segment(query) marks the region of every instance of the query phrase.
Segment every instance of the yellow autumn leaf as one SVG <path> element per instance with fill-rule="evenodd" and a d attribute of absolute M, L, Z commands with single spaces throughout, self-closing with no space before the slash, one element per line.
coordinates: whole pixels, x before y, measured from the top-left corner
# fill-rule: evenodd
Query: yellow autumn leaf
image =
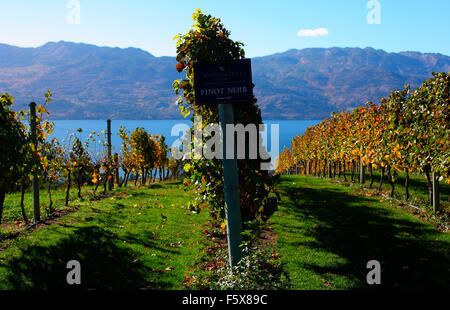
<path fill-rule="evenodd" d="M 226 232 L 226 228 L 227 224 L 226 219 L 225 221 L 221 223 L 221 228 L 224 233 Z"/>

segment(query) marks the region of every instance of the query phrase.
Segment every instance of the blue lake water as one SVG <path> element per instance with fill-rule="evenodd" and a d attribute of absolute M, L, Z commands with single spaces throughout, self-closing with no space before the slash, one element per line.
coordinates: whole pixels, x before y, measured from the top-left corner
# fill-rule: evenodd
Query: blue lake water
<path fill-rule="evenodd" d="M 138 127 L 142 127 L 152 134 L 165 135 L 167 145 L 171 146 L 181 135 L 171 136 L 172 128 L 178 124 L 185 124 L 190 127 L 192 122 L 189 120 L 112 120 L 111 124 L 113 152 L 121 153 L 121 140 L 118 134 L 120 126 L 124 126 L 131 132 Z M 106 130 L 108 123 L 104 120 L 55 120 L 55 129 L 52 135 L 61 141 L 68 138 L 70 134 L 75 132 L 79 138 L 83 141 L 87 139 L 92 131 L 99 133 Z M 270 120 L 264 122 L 268 129 L 268 140 L 270 141 L 272 133 L 270 125 L 279 124 L 279 152 L 285 147 L 290 147 L 292 138 L 299 134 L 303 134 L 308 127 L 319 123 L 321 120 Z M 90 149 L 95 152 L 100 152 L 102 147 L 99 143 L 92 145 L 91 143 Z M 76 132 L 79 127 L 83 130 L 81 133 Z M 272 152 L 271 147 L 269 141 L 268 151 Z M 267 145 L 265 141 L 262 144 Z"/>

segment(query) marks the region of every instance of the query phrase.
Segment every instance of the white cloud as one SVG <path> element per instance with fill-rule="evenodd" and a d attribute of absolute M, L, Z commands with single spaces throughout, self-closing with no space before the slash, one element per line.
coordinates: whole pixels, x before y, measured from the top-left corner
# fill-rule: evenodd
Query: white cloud
<path fill-rule="evenodd" d="M 303 29 L 299 31 L 297 35 L 301 37 L 311 37 L 324 36 L 329 34 L 328 31 L 328 29 L 324 28 L 318 28 L 316 29 Z"/>

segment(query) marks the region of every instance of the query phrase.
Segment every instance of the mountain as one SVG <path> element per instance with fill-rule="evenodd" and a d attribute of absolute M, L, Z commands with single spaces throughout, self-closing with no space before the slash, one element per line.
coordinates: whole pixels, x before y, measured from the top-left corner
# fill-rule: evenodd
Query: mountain
<path fill-rule="evenodd" d="M 418 87 L 422 81 L 432 76 L 431 71 L 441 72 L 450 70 L 450 57 L 439 54 L 423 54 L 414 52 L 394 53 L 388 53 L 382 50 L 353 48 L 312 48 L 300 50 L 290 50 L 283 53 L 257 58 L 253 60 L 254 82 L 259 88 L 257 93 L 263 113 L 277 119 L 285 119 L 321 118 L 329 116 L 331 111 L 351 110 L 369 101 L 378 102 L 384 96 L 388 96 L 391 90 L 402 88 L 405 84 L 409 84 L 413 87 Z"/>
<path fill-rule="evenodd" d="M 53 119 L 169 119 L 182 118 L 175 102 L 177 97 L 172 90 L 172 81 L 182 77 L 175 69 L 175 57 L 156 57 L 145 51 L 135 48 L 121 49 L 60 41 L 48 43 L 36 48 L 24 48 L 0 44 L 0 93 L 9 92 L 15 99 L 18 108 L 23 108 L 31 101 L 40 101 L 47 90 L 52 90 L 54 100 L 49 106 Z M 309 48 L 300 50 L 293 49 L 286 52 L 252 59 L 253 81 L 255 85 L 255 95 L 258 99 L 264 119 L 318 119 L 328 116 L 332 111 L 349 110 L 370 101 L 378 102 L 381 97 L 388 96 L 391 90 L 402 88 L 405 83 L 415 88 L 433 72 L 450 71 L 450 57 L 440 54 L 424 54 L 416 52 L 389 53 L 371 48 Z"/>

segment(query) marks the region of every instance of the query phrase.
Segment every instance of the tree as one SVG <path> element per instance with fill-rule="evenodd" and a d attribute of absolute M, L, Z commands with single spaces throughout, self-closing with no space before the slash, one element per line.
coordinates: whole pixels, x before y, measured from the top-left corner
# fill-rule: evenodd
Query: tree
<path fill-rule="evenodd" d="M 63 172 L 62 161 L 62 157 L 61 155 L 63 151 L 57 139 L 53 138 L 50 142 L 45 142 L 42 147 L 42 151 L 43 155 L 42 159 L 44 167 L 44 176 L 48 183 L 49 205 L 47 211 L 49 215 L 52 211 L 53 202 L 51 192 L 51 185 L 61 179 Z"/>
<path fill-rule="evenodd" d="M 382 187 L 384 174 L 386 168 L 388 181 L 391 186 L 390 196 L 393 197 L 397 172 L 403 171 L 406 175 L 405 182 L 406 199 L 409 198 L 408 184 L 410 172 L 422 172 L 426 175 L 430 204 L 434 203 L 431 173 L 437 178 L 450 184 L 450 141 L 448 137 L 450 130 L 450 105 L 449 92 L 450 88 L 449 75 L 444 72 L 433 73 L 433 77 L 423 82 L 420 87 L 412 91 L 407 84 L 404 89 L 391 91 L 389 98 L 382 98 L 379 106 L 370 102 L 353 110 L 351 114 L 344 112 L 338 114 L 333 113 L 331 119 L 325 119 L 320 123 L 307 129 L 305 133 L 294 138 L 291 147 L 293 162 L 286 150 L 279 156 L 280 168 L 277 172 L 282 173 L 300 162 L 314 162 L 317 175 L 317 164 L 321 164 L 338 159 L 343 161 L 345 174 L 345 163 L 352 162 L 352 180 L 356 160 L 360 158 L 361 166 L 368 165 L 371 177 L 370 188 L 373 182 L 372 168 L 380 166 L 381 172 L 379 191 Z"/>
<path fill-rule="evenodd" d="M 194 26 L 184 35 L 179 34 L 175 37 L 177 44 L 176 71 L 181 72 L 185 71 L 185 78 L 174 81 L 173 87 L 177 94 L 183 94 L 177 101 L 183 116 L 187 117 L 191 112 L 202 117 L 201 131 L 209 124 L 217 124 L 219 120 L 218 106 L 202 105 L 195 105 L 194 84 L 194 63 L 204 64 L 217 63 L 230 63 L 234 60 L 246 58 L 243 48 L 243 43 L 230 40 L 230 33 L 224 26 L 219 19 L 203 13 L 198 8 L 193 15 Z M 261 164 L 264 160 L 259 158 L 255 160 L 239 160 L 240 200 L 242 217 L 244 222 L 259 219 L 265 221 L 277 210 L 277 197 L 273 194 L 273 180 L 265 170 L 261 170 Z M 198 198 L 190 206 L 199 211 L 208 203 L 212 208 L 211 214 L 214 218 L 225 219 L 225 213 L 224 189 L 221 160 L 216 159 L 207 160 L 191 158 L 189 164 L 185 164 L 185 169 L 188 173 L 192 184 L 195 184 Z M 235 123 L 246 125 L 251 123 L 257 125 L 262 123 L 261 112 L 255 101 L 239 105 L 235 105 L 234 112 Z M 208 138 L 204 138 L 203 143 L 207 142 Z"/>
<path fill-rule="evenodd" d="M 168 157 L 168 147 L 166 143 L 165 142 L 165 137 L 162 135 L 155 135 L 155 140 L 157 152 L 156 151 L 157 156 L 156 161 L 156 166 L 159 170 L 159 175 L 160 181 L 164 180 L 165 178 L 164 173 L 164 169 L 167 168 L 169 160 Z"/>
<path fill-rule="evenodd" d="M 450 142 L 448 137 L 450 129 L 450 104 L 449 93 L 450 87 L 449 74 L 444 72 L 438 73 L 433 73 L 434 77 L 423 82 L 419 88 L 414 90 L 409 97 L 407 103 L 407 108 L 403 113 L 411 145 L 410 152 L 410 159 L 415 167 L 424 171 L 427 178 L 430 200 L 432 205 L 433 197 L 430 175 L 433 172 L 445 178 L 446 182 L 450 183 L 449 171 L 450 163 Z"/>
<path fill-rule="evenodd" d="M 120 158 L 121 166 L 124 172 L 124 178 L 123 183 L 126 188 L 128 181 L 130 173 L 136 171 L 135 157 L 132 151 L 131 142 L 129 135 L 129 131 L 125 127 L 121 126 L 119 130 L 119 136 L 122 140 L 122 152 Z"/>
<path fill-rule="evenodd" d="M 86 150 L 88 146 L 83 144 L 78 137 L 74 136 L 72 143 L 72 150 L 70 159 L 72 163 L 74 175 L 75 175 L 78 191 L 78 198 L 82 198 L 81 192 L 81 188 L 84 183 L 90 181 L 91 176 L 91 172 L 93 169 L 90 156 Z M 82 129 L 80 127 L 77 131 L 81 133 Z"/>
<path fill-rule="evenodd" d="M 26 151 L 28 142 L 25 127 L 19 119 L 17 113 L 12 110 L 13 99 L 8 93 L 0 95 L 0 224 L 2 219 L 4 202 L 6 194 L 16 189 L 17 187 L 17 183 L 21 178 L 23 174 L 22 168 L 26 158 L 29 153 Z"/>
<path fill-rule="evenodd" d="M 146 177 L 149 170 L 155 168 L 156 152 L 156 144 L 151 137 L 144 128 L 136 128 L 131 135 L 131 147 L 133 151 L 136 161 L 136 167 L 141 170 L 142 175 L 141 178 L 141 183 L 142 185 L 146 184 Z"/>

